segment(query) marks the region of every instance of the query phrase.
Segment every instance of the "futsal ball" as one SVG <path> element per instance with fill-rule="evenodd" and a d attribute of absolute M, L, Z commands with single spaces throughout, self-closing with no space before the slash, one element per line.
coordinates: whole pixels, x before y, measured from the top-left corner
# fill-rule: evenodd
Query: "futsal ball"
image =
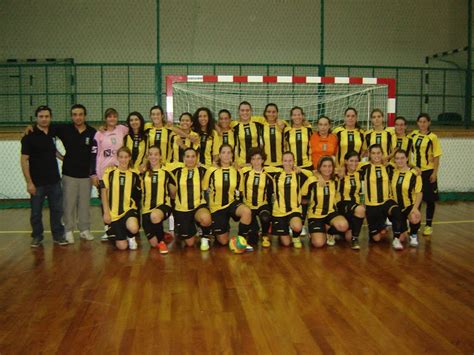
<path fill-rule="evenodd" d="M 247 243 L 246 239 L 240 236 L 235 236 L 230 238 L 229 244 L 229 248 L 233 253 L 240 254 L 245 252 L 246 251 Z"/>

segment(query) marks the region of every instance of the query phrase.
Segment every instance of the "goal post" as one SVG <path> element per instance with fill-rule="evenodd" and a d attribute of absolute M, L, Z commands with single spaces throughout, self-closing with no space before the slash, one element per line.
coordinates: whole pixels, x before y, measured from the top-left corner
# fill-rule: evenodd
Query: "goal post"
<path fill-rule="evenodd" d="M 247 101 L 251 103 L 254 115 L 263 115 L 264 106 L 268 103 L 278 104 L 280 117 L 288 120 L 291 107 L 296 106 L 302 107 L 308 120 L 313 123 L 322 113 L 331 118 L 334 126 L 342 124 L 346 107 L 355 107 L 359 113 L 359 120 L 363 127 L 368 126 L 370 110 L 378 108 L 384 112 L 387 125 L 393 126 L 395 118 L 396 106 L 396 80 L 391 78 L 351 77 L 290 76 L 270 76 L 248 75 L 244 76 L 226 75 L 167 75 L 166 80 L 166 105 L 167 119 L 171 122 L 176 121 L 178 116 L 184 112 L 193 112 L 199 107 L 205 106 L 215 113 L 222 109 L 228 109 L 234 116 L 237 112 L 238 106 L 241 101 Z"/>

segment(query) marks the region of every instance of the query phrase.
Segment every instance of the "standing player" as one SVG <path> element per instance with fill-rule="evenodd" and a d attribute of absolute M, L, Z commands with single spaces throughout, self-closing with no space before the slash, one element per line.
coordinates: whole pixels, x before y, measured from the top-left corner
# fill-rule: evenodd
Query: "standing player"
<path fill-rule="evenodd" d="M 122 147 L 117 151 L 118 162 L 118 166 L 107 168 L 101 181 L 101 195 L 103 210 L 103 217 L 104 223 L 109 225 L 112 232 L 116 239 L 115 244 L 119 250 L 124 250 L 128 248 L 131 250 L 137 249 L 136 235 L 139 233 L 139 217 L 137 208 L 137 204 L 140 194 L 140 178 L 137 171 L 131 168 L 131 151 L 126 147 Z"/>
<path fill-rule="evenodd" d="M 262 135 L 264 151 L 267 158 L 265 160 L 265 166 L 282 167 L 282 156 L 284 149 L 284 145 L 285 141 L 284 136 L 284 130 L 286 126 L 285 122 L 279 119 L 278 114 L 278 107 L 275 103 L 270 103 L 265 106 L 263 114 L 267 122 L 262 127 L 263 130 Z"/>
<path fill-rule="evenodd" d="M 215 128 L 215 121 L 213 117 L 212 112 L 206 107 L 199 107 L 195 112 L 193 116 L 193 121 L 192 128 L 194 132 L 198 133 L 200 137 L 199 148 L 199 161 L 201 165 L 207 168 L 213 166 L 213 159 L 214 145 L 218 143 L 218 134 Z"/>
<path fill-rule="evenodd" d="M 249 237 L 249 243 L 253 245 L 257 244 L 258 240 L 259 227 L 257 217 L 260 221 L 262 233 L 262 247 L 271 247 L 270 235 L 271 213 L 270 199 L 273 193 L 273 181 L 268 173 L 264 172 L 264 165 L 266 158 L 265 152 L 260 148 L 253 148 L 249 151 L 251 167 L 244 167 L 241 172 L 242 177 L 241 179 L 240 190 L 244 203 L 251 209 L 252 217 L 252 222 L 251 231 Z"/>
<path fill-rule="evenodd" d="M 359 237 L 365 215 L 366 209 L 361 203 L 360 195 L 362 188 L 362 174 L 357 170 L 360 159 L 358 153 L 353 151 L 347 153 L 345 156 L 345 175 L 340 178 L 338 188 L 339 192 L 338 201 L 336 205 L 338 212 L 346 218 L 349 223 L 349 229 L 346 233 L 346 240 L 351 242 L 352 249 L 356 250 L 360 250 Z"/>
<path fill-rule="evenodd" d="M 426 224 L 423 231 L 424 236 L 433 234 L 432 223 L 435 210 L 435 201 L 439 200 L 437 181 L 440 159 L 442 152 L 438 137 L 430 131 L 431 117 L 426 113 L 421 113 L 417 119 L 418 130 L 411 133 L 412 140 L 413 154 L 412 158 L 415 166 L 422 170 L 422 183 L 423 201 L 426 202 Z"/>
<path fill-rule="evenodd" d="M 402 212 L 403 228 L 403 232 L 407 231 L 406 222 L 408 219 L 410 226 L 410 232 L 409 243 L 411 247 L 418 247 L 418 240 L 417 233 L 420 227 L 421 215 L 419 209 L 422 199 L 422 179 L 415 170 L 410 168 L 408 165 L 408 153 L 405 151 L 400 149 L 395 154 L 395 167 L 391 183 L 392 192 Z M 402 235 L 403 240 L 407 235 Z"/>
<path fill-rule="evenodd" d="M 303 199 L 303 203 L 309 204 L 308 213 L 308 223 L 311 242 L 314 247 L 323 247 L 327 240 L 330 246 L 334 246 L 334 234 L 339 233 L 345 233 L 349 226 L 347 220 L 335 210 L 335 204 L 337 196 L 337 183 L 335 179 L 335 165 L 334 160 L 327 156 L 320 159 L 317 167 L 318 173 L 318 177 L 310 176 L 302 187 L 301 192 Z M 326 234 L 326 226 L 330 227 Z"/>
<path fill-rule="evenodd" d="M 249 102 L 244 101 L 239 104 L 239 121 L 235 124 L 234 128 L 235 141 L 236 145 L 235 149 L 236 153 L 236 161 L 239 166 L 242 166 L 250 164 L 250 158 L 249 153 L 251 148 L 262 146 L 262 130 L 263 126 L 261 123 L 252 121 L 252 108 Z"/>
<path fill-rule="evenodd" d="M 221 109 L 218 114 L 218 120 L 216 128 L 218 132 L 218 136 L 217 143 L 213 145 L 213 155 L 214 161 L 217 161 L 219 153 L 220 147 L 224 144 L 229 144 L 232 148 L 234 152 L 235 145 L 235 139 L 234 132 L 232 126 L 232 122 L 231 113 L 226 109 Z"/>
<path fill-rule="evenodd" d="M 367 218 L 369 229 L 369 234 L 372 241 L 379 242 L 386 234 L 385 222 L 388 217 L 392 223 L 393 237 L 392 245 L 395 250 L 402 250 L 403 246 L 399 238 L 402 231 L 402 217 L 400 208 L 392 198 L 390 185 L 393 168 L 391 165 L 384 165 L 382 146 L 375 144 L 369 147 L 369 162 L 360 167 L 360 171 L 363 175 Z"/>
<path fill-rule="evenodd" d="M 192 246 L 195 244 L 196 224 L 199 224 L 202 229 L 203 235 L 200 248 L 203 252 L 209 250 L 209 241 L 211 234 L 211 225 L 212 221 L 210 212 L 206 205 L 203 194 L 202 182 L 206 169 L 198 166 L 199 161 L 198 154 L 193 148 L 187 148 L 184 152 L 184 164 L 172 170 L 172 174 L 176 188 L 175 204 L 173 213 L 175 220 L 175 229 L 177 236 L 184 240 L 187 246 Z"/>
<path fill-rule="evenodd" d="M 311 127 L 304 126 L 305 118 L 303 110 L 301 107 L 295 106 L 290 110 L 291 123 L 291 127 L 287 127 L 284 132 L 285 136 L 285 145 L 287 150 L 292 152 L 295 157 L 295 163 L 297 167 L 313 171 L 311 156 L 312 154 L 310 142 L 312 134 L 312 130 Z"/>
<path fill-rule="evenodd" d="M 337 150 L 337 137 L 331 133 L 331 120 L 326 116 L 320 116 L 317 121 L 318 130 L 312 134 L 310 141 L 312 156 L 313 169 L 317 169 L 318 164 L 321 157 L 326 156 L 330 156 L 335 159 L 336 154 Z"/>
<path fill-rule="evenodd" d="M 410 162 L 410 157 L 412 149 L 412 142 L 411 135 L 407 135 L 407 122 L 405 118 L 401 116 L 395 118 L 394 129 L 395 134 L 393 136 L 393 141 L 392 145 L 394 148 L 394 154 L 398 150 L 404 150 L 408 155 Z M 394 161 L 392 158 L 392 164 Z"/>
<path fill-rule="evenodd" d="M 168 254 L 168 249 L 164 239 L 165 235 L 163 227 L 163 221 L 167 219 L 171 214 L 172 210 L 170 200 L 170 196 L 174 197 L 175 189 L 172 184 L 173 180 L 170 173 L 161 166 L 161 154 L 158 146 L 153 146 L 148 149 L 148 154 L 147 169 L 142 178 L 142 218 L 143 228 L 150 245 L 155 248 L 158 248 L 161 254 Z"/>
<path fill-rule="evenodd" d="M 356 108 L 348 107 L 345 111 L 344 125 L 339 127 L 335 128 L 333 132 L 338 138 L 338 142 L 336 158 L 336 166 L 340 167 L 344 166 L 344 158 L 347 153 L 351 151 L 354 151 L 361 155 L 364 142 L 364 132 L 359 126 L 357 122 L 358 114 Z"/>
<path fill-rule="evenodd" d="M 380 145 L 382 148 L 384 159 L 384 161 L 388 161 L 392 154 L 393 133 L 385 128 L 384 123 L 384 119 L 383 112 L 378 108 L 372 110 L 370 118 L 371 119 L 372 129 L 366 131 L 364 136 L 365 138 L 364 151 L 365 149 L 364 155 L 366 155 L 366 151 L 371 145 L 376 144 Z"/>
<path fill-rule="evenodd" d="M 301 188 L 308 177 L 313 175 L 307 170 L 301 169 L 298 173 L 295 164 L 295 159 L 293 153 L 288 151 L 283 153 L 282 159 L 283 165 L 283 169 L 274 168 L 273 178 L 274 182 L 274 201 L 272 213 L 272 233 L 280 237 L 281 242 L 284 246 L 288 246 L 292 243 L 295 248 L 302 248 L 300 236 L 303 226 L 301 199 Z M 290 227 L 292 231 L 292 239 L 290 239 Z"/>
<path fill-rule="evenodd" d="M 190 112 L 185 112 L 180 115 L 179 119 L 180 125 L 180 129 L 186 136 L 181 136 L 177 134 L 173 136 L 172 150 L 171 157 L 171 162 L 183 162 L 184 150 L 190 147 L 196 150 L 200 149 L 199 148 L 199 135 L 191 130 L 192 122 L 192 116 Z"/>
<path fill-rule="evenodd" d="M 61 222 L 63 213 L 62 204 L 62 192 L 59 172 L 56 157 L 56 147 L 54 138 L 49 129 L 52 116 L 52 112 L 50 108 L 46 106 L 39 106 L 36 110 L 35 114 L 37 121 L 32 133 L 24 136 L 21 141 L 21 164 L 22 170 L 27 186 L 27 190 L 30 195 L 31 213 L 30 221 L 32 228 L 32 238 L 31 247 L 40 247 L 42 242 L 44 230 L 42 220 L 42 214 L 43 202 L 47 198 L 49 202 L 51 231 L 54 242 L 60 245 L 67 245 L 68 243 L 64 236 L 64 227 Z"/>
<path fill-rule="evenodd" d="M 212 219 L 212 230 L 218 242 L 222 245 L 227 245 L 229 242 L 229 233 L 230 229 L 229 220 L 239 221 L 238 235 L 245 238 L 247 240 L 251 225 L 251 221 L 252 215 L 250 209 L 238 199 L 240 180 L 241 177 L 238 171 L 232 166 L 233 160 L 233 151 L 231 146 L 227 144 L 223 144 L 220 148 L 217 163 L 218 167 L 212 167 L 207 170 L 203 182 L 203 187 L 205 190 L 209 189 L 209 203 Z M 248 245 L 246 251 L 253 251 L 252 247 Z"/>
<path fill-rule="evenodd" d="M 167 122 L 162 107 L 159 105 L 154 105 L 150 110 L 150 117 L 152 122 L 152 126 L 146 130 L 147 136 L 148 146 L 150 147 L 154 145 L 160 148 L 163 165 L 170 161 L 172 148 L 171 147 L 173 140 L 174 134 L 173 130 L 167 127 Z"/>
<path fill-rule="evenodd" d="M 147 141 L 147 137 L 144 131 L 145 122 L 143 116 L 138 112 L 131 112 L 128 116 L 126 121 L 129 133 L 124 137 L 123 145 L 127 147 L 131 151 L 132 155 L 132 164 L 133 168 L 141 172 L 145 171 L 146 167 Z"/>

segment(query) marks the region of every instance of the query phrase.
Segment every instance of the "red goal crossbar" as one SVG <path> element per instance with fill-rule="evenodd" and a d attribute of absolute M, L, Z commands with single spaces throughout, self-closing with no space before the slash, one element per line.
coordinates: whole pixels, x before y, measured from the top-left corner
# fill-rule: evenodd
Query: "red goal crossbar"
<path fill-rule="evenodd" d="M 166 105 L 167 117 L 169 121 L 173 122 L 173 83 L 248 83 L 303 84 L 335 84 L 358 85 L 387 85 L 387 122 L 389 126 L 394 126 L 396 107 L 396 80 L 391 78 L 349 77 L 330 77 L 308 76 L 254 76 L 214 75 L 166 75 Z"/>

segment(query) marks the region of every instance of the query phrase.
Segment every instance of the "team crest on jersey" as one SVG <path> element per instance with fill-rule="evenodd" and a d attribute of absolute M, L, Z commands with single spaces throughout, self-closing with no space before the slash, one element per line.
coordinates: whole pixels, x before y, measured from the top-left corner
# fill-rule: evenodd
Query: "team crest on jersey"
<path fill-rule="evenodd" d="M 254 186 L 258 186 L 259 185 L 260 177 L 261 176 L 255 176 L 254 179 Z"/>
<path fill-rule="evenodd" d="M 297 141 L 301 141 L 302 140 L 302 136 L 301 132 L 297 132 L 296 135 L 296 139 Z"/>
<path fill-rule="evenodd" d="M 403 183 L 404 177 L 403 175 L 400 175 L 397 181 L 397 185 L 401 185 Z"/>
<path fill-rule="evenodd" d="M 156 184 L 156 183 L 158 179 L 157 175 L 155 173 L 152 177 L 152 183 L 155 184 Z"/>
<path fill-rule="evenodd" d="M 348 133 L 348 140 L 349 142 L 353 142 L 354 140 L 354 136 L 352 132 Z"/>
<path fill-rule="evenodd" d="M 189 170 L 188 172 L 187 179 L 192 179 L 194 174 L 194 170 Z"/>
<path fill-rule="evenodd" d="M 354 187 L 356 186 L 356 182 L 354 177 L 351 177 L 350 180 L 350 184 L 353 188 Z"/>
<path fill-rule="evenodd" d="M 224 182 L 230 181 L 229 180 L 229 174 L 228 172 L 224 172 L 223 177 Z"/>
<path fill-rule="evenodd" d="M 377 169 L 376 172 L 376 178 L 381 178 L 382 177 L 382 173 L 380 169 Z"/>
<path fill-rule="evenodd" d="M 286 175 L 285 181 L 285 185 L 290 185 L 291 183 L 291 177 L 292 179 L 291 175 L 287 176 Z"/>
<path fill-rule="evenodd" d="M 120 176 L 119 178 L 119 182 L 120 186 L 124 186 L 125 184 L 125 176 Z"/>
<path fill-rule="evenodd" d="M 116 145 L 117 141 L 115 137 L 111 137 L 111 141 L 113 145 Z"/>
<path fill-rule="evenodd" d="M 138 148 L 139 142 L 140 141 L 136 140 L 134 142 L 134 148 Z"/>
<path fill-rule="evenodd" d="M 251 131 L 250 130 L 250 126 L 245 126 L 244 129 L 245 136 L 250 136 Z"/>
<path fill-rule="evenodd" d="M 85 140 L 85 145 L 90 145 L 90 137 L 86 137 Z"/>
<path fill-rule="evenodd" d="M 424 138 L 418 138 L 415 145 L 416 145 L 417 149 L 418 148 L 421 146 L 423 139 Z"/>
<path fill-rule="evenodd" d="M 377 134 L 376 137 L 376 144 L 381 144 L 381 138 L 382 138 L 380 134 Z"/>
<path fill-rule="evenodd" d="M 329 186 L 325 186 L 324 189 L 324 195 L 329 195 Z"/>

